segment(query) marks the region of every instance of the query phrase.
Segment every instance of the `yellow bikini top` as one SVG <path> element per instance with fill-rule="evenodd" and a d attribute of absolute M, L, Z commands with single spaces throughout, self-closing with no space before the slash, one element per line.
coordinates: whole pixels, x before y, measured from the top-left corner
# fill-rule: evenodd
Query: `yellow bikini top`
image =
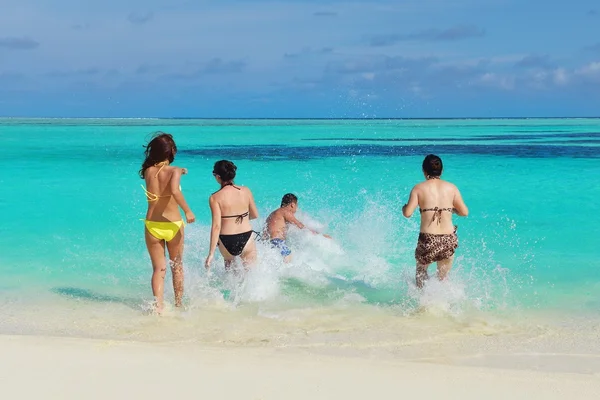
<path fill-rule="evenodd" d="M 145 193 L 148 201 L 150 202 L 154 201 L 158 201 L 161 198 L 167 197 L 171 197 L 173 195 L 166 195 L 160 196 L 150 192 L 143 186 L 145 185 L 141 185 L 141 186 Z M 160 167 L 156 174 L 155 173 L 155 179 L 164 167 L 165 166 L 169 164 L 168 161 L 164 161 L 153 165 L 156 167 L 160 166 Z M 179 187 L 180 191 L 181 189 L 181 184 Z"/>

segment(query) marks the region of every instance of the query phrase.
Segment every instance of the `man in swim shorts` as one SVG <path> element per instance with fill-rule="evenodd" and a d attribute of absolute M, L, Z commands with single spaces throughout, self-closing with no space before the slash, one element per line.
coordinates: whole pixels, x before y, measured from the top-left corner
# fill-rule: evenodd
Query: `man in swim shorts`
<path fill-rule="evenodd" d="M 319 233 L 307 227 L 295 217 L 298 206 L 298 197 L 291 193 L 283 195 L 280 208 L 272 212 L 266 220 L 265 235 L 268 239 L 272 247 L 278 249 L 283 257 L 285 262 L 291 261 L 291 251 L 286 243 L 286 239 L 288 224 L 292 224 L 301 229 L 307 228 L 314 234 Z M 327 234 L 322 236 L 330 238 Z"/>
<path fill-rule="evenodd" d="M 421 216 L 420 231 L 415 251 L 416 267 L 416 285 L 421 289 L 428 278 L 428 267 L 432 262 L 437 262 L 437 275 L 439 280 L 444 280 L 452 266 L 455 250 L 458 246 L 458 238 L 456 234 L 456 228 L 452 222 L 452 215 L 467 216 L 468 210 L 457 187 L 453 184 L 441 179 L 443 167 L 441 158 L 430 153 L 423 161 L 422 168 L 426 180 L 413 187 L 407 204 L 403 206 L 402 211 L 405 217 L 410 218 L 418 206 Z"/>

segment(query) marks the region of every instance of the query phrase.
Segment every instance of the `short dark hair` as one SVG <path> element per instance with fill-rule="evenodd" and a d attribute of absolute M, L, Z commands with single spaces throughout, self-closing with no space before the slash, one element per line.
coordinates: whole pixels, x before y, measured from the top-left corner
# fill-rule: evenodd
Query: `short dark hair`
<path fill-rule="evenodd" d="M 297 196 L 291 193 L 287 193 L 282 197 L 281 206 L 282 207 L 284 207 L 290 204 L 299 202 Z"/>
<path fill-rule="evenodd" d="M 434 154 L 430 154 L 425 157 L 422 166 L 423 170 L 427 176 L 435 177 L 439 177 L 442 173 L 443 168 L 443 164 L 441 158 Z"/>

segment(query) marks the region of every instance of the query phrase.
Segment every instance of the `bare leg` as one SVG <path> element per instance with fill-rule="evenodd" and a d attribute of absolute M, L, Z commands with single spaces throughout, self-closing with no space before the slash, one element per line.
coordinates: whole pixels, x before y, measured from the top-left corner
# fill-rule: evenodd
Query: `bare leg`
<path fill-rule="evenodd" d="M 220 252 L 224 259 L 224 266 L 226 271 L 229 272 L 230 270 L 235 257 L 231 255 L 227 249 L 224 247 L 220 241 L 218 243 L 218 248 Z"/>
<path fill-rule="evenodd" d="M 184 245 L 184 227 L 182 226 L 178 233 L 171 241 L 167 242 L 167 246 L 169 253 L 173 284 L 175 301 L 175 307 L 181 307 L 184 290 L 184 275 L 182 258 Z"/>
<path fill-rule="evenodd" d="M 247 270 L 255 264 L 257 256 L 256 245 L 255 240 L 251 238 L 246 244 L 242 252 L 241 257 L 244 267 Z"/>
<path fill-rule="evenodd" d="M 454 256 L 451 257 L 443 260 L 438 261 L 437 264 L 437 276 L 440 281 L 441 281 L 445 280 L 452 266 Z"/>
<path fill-rule="evenodd" d="M 416 284 L 419 289 L 423 288 L 424 284 L 425 281 L 429 279 L 428 273 L 427 270 L 429 266 L 429 264 L 421 264 L 417 263 L 416 272 Z"/>
<path fill-rule="evenodd" d="M 149 233 L 147 229 L 145 229 L 145 239 L 148 251 L 151 259 L 153 270 L 152 279 L 151 281 L 152 291 L 156 301 L 155 310 L 158 314 L 162 313 L 164 305 L 164 280 L 166 272 L 165 247 L 165 241 L 156 238 Z"/>

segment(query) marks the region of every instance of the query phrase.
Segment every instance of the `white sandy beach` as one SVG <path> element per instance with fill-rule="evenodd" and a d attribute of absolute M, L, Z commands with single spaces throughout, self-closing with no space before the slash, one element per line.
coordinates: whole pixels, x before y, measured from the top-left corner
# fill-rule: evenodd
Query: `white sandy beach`
<path fill-rule="evenodd" d="M 392 398 L 469 399 L 594 399 L 600 397 L 600 374 L 555 373 L 510 369 L 466 367 L 361 358 L 324 356 L 305 353 L 296 350 L 265 348 L 217 348 L 191 344 L 160 344 L 84 339 L 24 336 L 0 336 L 0 389 L 3 398 L 20 399 L 53 399 L 160 398 L 164 396 L 171 398 L 260 399 L 364 399 L 375 397 Z"/>

